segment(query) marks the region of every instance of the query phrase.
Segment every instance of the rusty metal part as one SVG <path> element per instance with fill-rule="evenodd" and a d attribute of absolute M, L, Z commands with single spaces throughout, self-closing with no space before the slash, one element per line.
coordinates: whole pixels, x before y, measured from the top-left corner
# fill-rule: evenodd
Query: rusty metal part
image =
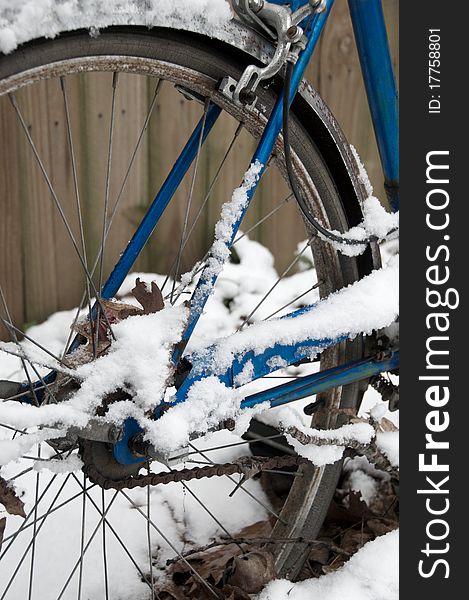
<path fill-rule="evenodd" d="M 119 480 L 112 480 L 99 473 L 93 462 L 91 442 L 83 442 L 81 446 L 81 457 L 84 463 L 83 471 L 90 481 L 106 489 L 113 489 L 118 490 L 159 485 L 164 485 L 175 482 L 186 482 L 195 479 L 209 478 L 217 476 L 240 474 L 248 478 L 264 470 L 278 469 L 298 466 L 308 461 L 300 456 L 262 457 L 248 456 L 238 459 L 232 463 L 219 464 L 175 471 L 164 471 L 156 474 L 152 473 L 145 475 L 141 474 L 131 475 Z"/>

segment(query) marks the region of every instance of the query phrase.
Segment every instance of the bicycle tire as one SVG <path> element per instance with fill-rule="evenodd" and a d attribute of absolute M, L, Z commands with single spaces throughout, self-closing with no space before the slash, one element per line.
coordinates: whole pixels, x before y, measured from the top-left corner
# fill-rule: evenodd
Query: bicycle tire
<path fill-rule="evenodd" d="M 39 40 L 26 44 L 9 56 L 0 58 L 0 92 L 7 92 L 46 74 L 49 67 L 54 76 L 60 71 L 67 73 L 85 61 L 90 70 L 94 59 L 98 62 L 101 57 L 113 57 L 114 67 L 118 62 L 118 58 L 138 60 L 130 68 L 135 72 L 150 68 L 156 60 L 185 68 L 203 76 L 211 85 L 216 100 L 235 115 L 244 119 L 247 127 L 255 135 L 259 135 L 263 124 L 251 116 L 242 115 L 241 110 L 216 94 L 215 89 L 218 81 L 226 74 L 238 79 L 250 58 L 222 44 L 197 35 L 163 29 L 150 31 L 143 28 L 119 28 L 104 29 L 98 37 L 90 37 L 87 32 L 74 32 L 65 34 L 53 40 Z M 311 539 L 317 536 L 332 498 L 341 469 L 341 462 L 318 470 L 309 465 L 301 467 L 303 477 L 295 480 L 281 514 L 289 526 L 277 522 L 272 535 L 280 538 L 300 536 Z M 321 212 L 330 228 L 346 231 L 350 224 L 333 175 L 334 167 L 327 164 L 307 130 L 296 117 L 294 103 L 291 124 L 292 147 L 318 191 Z M 343 257 L 329 247 L 315 240 L 312 246 L 318 270 L 328 274 L 327 282 L 319 288 L 322 297 L 355 281 L 363 274 L 356 259 Z M 313 425 L 317 427 L 335 427 L 345 421 L 330 408 L 358 408 L 363 386 L 352 384 L 323 395 L 326 408 L 317 412 L 313 418 Z M 304 545 L 286 544 L 277 555 L 277 572 L 279 576 L 293 579 L 298 576 L 309 551 Z M 362 356 L 363 348 L 362 340 L 358 339 L 325 352 L 320 364 L 324 368 Z M 259 103 L 267 113 L 276 98 L 275 86 L 259 89 Z M 281 144 L 275 149 L 280 169 L 283 173 Z"/>

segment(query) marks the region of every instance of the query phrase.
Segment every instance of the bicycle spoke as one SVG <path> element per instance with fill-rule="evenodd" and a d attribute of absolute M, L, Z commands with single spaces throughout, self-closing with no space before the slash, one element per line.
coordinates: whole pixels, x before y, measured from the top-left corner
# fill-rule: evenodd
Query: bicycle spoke
<path fill-rule="evenodd" d="M 264 319 L 262 320 L 268 320 L 270 319 L 279 313 L 292 305 L 312 291 L 313 291 L 319 287 L 322 283 L 323 282 L 318 282 L 301 294 L 296 297 L 292 300 L 274 312 Z"/>
<path fill-rule="evenodd" d="M 15 326 L 10 322 L 0 317 L 0 320 L 7 328 L 12 330 L 23 337 L 41 350 L 66 368 L 70 368 L 71 367 L 60 358 L 55 355 L 50 351 L 38 342 L 29 336 L 23 331 Z"/>
<path fill-rule="evenodd" d="M 39 155 L 23 116 L 18 104 L 14 93 L 9 93 L 8 96 L 20 123 L 22 129 L 45 180 L 47 186 L 67 232 L 76 254 L 80 262 L 91 287 L 96 296 L 96 300 L 104 316 L 110 332 L 114 340 L 115 338 L 113 332 L 105 313 L 102 308 L 98 293 L 85 263 L 83 256 L 80 251 L 76 240 L 65 214 L 62 206 L 53 187 L 44 165 Z"/>
<path fill-rule="evenodd" d="M 154 580 L 153 569 L 153 565 L 151 543 L 151 530 L 150 525 L 151 517 L 150 486 L 148 483 L 147 486 L 147 541 L 149 568 L 151 588 L 151 600 L 155 600 Z M 150 472 L 150 468 L 148 464 L 148 475 Z"/>
<path fill-rule="evenodd" d="M 107 553 L 106 525 L 107 520 L 103 520 L 102 529 L 103 556 L 103 570 L 105 590 L 105 596 L 106 600 L 109 600 L 109 585 L 108 576 Z M 104 490 L 105 489 L 101 488 L 101 497 L 102 513 L 100 514 L 105 514 L 106 510 L 105 501 L 105 495 Z M 83 487 L 84 491 L 89 498 L 91 498 L 85 491 L 86 486 L 84 483 Z"/>
<path fill-rule="evenodd" d="M 21 532 L 26 528 L 25 526 L 29 519 L 32 514 L 34 514 L 36 507 L 41 501 L 57 477 L 56 473 L 49 482 L 46 487 L 41 494 L 37 501 L 35 505 L 26 516 L 21 525 L 12 535 L 7 539 L 12 539 L 8 545 L 0 555 L 0 560 L 5 556 L 9 548 Z M 7 541 L 6 537 L 3 542 Z"/>
<path fill-rule="evenodd" d="M 237 446 L 249 444 L 255 442 L 261 442 L 265 440 L 269 440 L 285 436 L 282 434 L 275 434 L 275 435 L 263 437 L 256 438 L 255 440 L 243 440 L 242 442 L 238 442 L 209 448 L 203 449 L 203 452 L 207 452 L 219 450 Z M 199 450 L 196 449 L 188 453 L 188 455 L 196 454 L 200 454 Z M 214 463 L 209 463 L 212 464 Z"/>
<path fill-rule="evenodd" d="M 69 477 L 68 475 L 60 488 L 50 506 L 48 511 L 42 519 L 42 521 L 35 531 L 35 536 L 29 543 L 22 555 L 16 566 L 15 570 L 12 575 L 0 599 L 0 600 L 4 600 L 21 567 L 25 559 L 26 558 L 33 543 L 43 526 L 47 517 L 51 514 L 52 510 L 50 510 L 58 498 L 65 484 Z M 35 525 L 41 519 L 39 518 L 34 520 L 34 522 L 23 529 L 23 531 L 30 527 Z M 11 537 L 5 539 L 4 542 Z M 5 554 L 3 552 L 2 556 Z"/>
<path fill-rule="evenodd" d="M 59 368 L 56 366 L 52 366 L 44 362 L 40 362 L 27 356 L 22 347 L 18 343 L 18 350 L 15 351 L 5 347 L 0 340 L 0 351 L 12 356 L 23 359 L 34 369 L 34 365 L 35 365 L 70 376 L 70 371 Z M 43 388 L 48 388 L 49 386 L 47 384 L 43 383 Z M 31 394 L 33 392 L 30 390 Z M 40 377 L 38 374 L 38 378 Z M 24 394 L 20 394 L 20 396 Z M 32 386 L 32 380 L 31 383 Z"/>
<path fill-rule="evenodd" d="M 150 586 L 147 578 L 136 561 L 131 554 L 127 547 L 127 546 L 118 534 L 113 526 L 110 521 L 106 518 L 103 519 L 104 526 L 108 528 L 113 534 L 116 539 L 119 543 L 126 554 L 139 573 L 141 577 L 143 582 Z M 104 503 L 104 491 L 105 490 L 101 489 L 102 495 L 102 504 L 103 508 L 100 509 L 90 494 L 86 490 L 85 492 L 90 502 L 96 510 L 101 517 L 105 514 Z M 107 574 L 106 576 L 106 594 L 108 592 Z M 75 475 L 74 477 L 78 484 L 81 485 L 81 483 Z M 156 599 L 159 600 L 159 596 L 155 595 Z"/>
<path fill-rule="evenodd" d="M 103 276 L 103 269 L 105 245 L 105 235 L 107 227 L 108 207 L 109 200 L 110 180 L 111 169 L 113 149 L 114 125 L 115 121 L 115 109 L 116 95 L 118 80 L 118 73 L 114 71 L 112 79 L 112 90 L 111 111 L 108 146 L 107 165 L 106 171 L 105 190 L 102 233 L 100 252 L 99 275 L 99 284 L 98 288 L 101 292 Z"/>
<path fill-rule="evenodd" d="M 245 319 L 238 329 L 241 330 L 245 326 L 260 307 L 271 294 L 278 285 L 290 271 L 293 267 L 299 260 L 303 254 L 311 244 L 311 238 L 305 246 L 296 256 L 293 260 L 286 268 L 281 275 L 271 287 L 262 299 Z"/>
<path fill-rule="evenodd" d="M 21 361 L 23 369 L 27 378 L 30 392 L 32 394 L 34 403 L 39 407 L 39 402 L 28 370 L 26 364 L 26 360 L 27 360 L 24 356 L 20 356 Z M 7 318 L 10 323 L 12 321 L 10 313 L 2 287 L 0 283 L 0 298 Z M 18 339 L 15 331 L 13 331 L 9 328 L 7 328 L 11 339 L 19 348 L 21 351 L 21 346 Z M 3 347 L 1 350 L 7 352 Z"/>
<path fill-rule="evenodd" d="M 237 128 L 225 154 L 213 178 L 203 201 L 194 219 L 183 243 L 182 251 L 184 250 L 189 240 L 191 235 L 195 228 L 199 219 L 203 212 L 211 196 L 213 190 L 217 182 L 228 157 L 243 127 L 243 123 L 240 123 Z M 176 263 L 176 258 L 172 264 L 165 279 L 161 288 L 162 292 L 165 286 L 174 270 Z"/>
<path fill-rule="evenodd" d="M 8 425 L 1 423 L 0 422 L 0 427 L 2 427 L 12 431 L 16 434 L 18 434 L 18 433 L 23 435 L 25 432 L 25 430 L 23 431 L 17 429 Z M 10 400 L 10 398 L 6 398 L 8 399 L 2 399 L 5 400 Z M 25 393 L 30 393 L 28 392 L 27 392 Z"/>
<path fill-rule="evenodd" d="M 234 240 L 233 246 L 246 236 L 253 231 L 288 203 L 293 196 L 293 193 L 290 193 L 287 197 L 266 215 L 256 222 L 256 223 Z"/>
<path fill-rule="evenodd" d="M 226 475 L 229 480 L 236 484 L 237 488 L 241 489 L 243 491 L 253 499 L 257 503 L 261 506 L 270 514 L 276 518 L 281 522 L 286 525 L 287 524 L 280 516 L 264 503 L 255 496 L 248 490 L 244 487 L 242 483 L 236 482 L 234 478 L 230 475 Z M 213 465 L 217 464 L 204 454 L 204 451 L 198 450 L 193 444 L 189 442 L 189 446 L 197 453 L 199 454 Z"/>
<path fill-rule="evenodd" d="M 157 526 L 152 520 L 148 519 L 147 515 L 143 511 L 122 489 L 120 492 L 131 504 L 148 522 L 158 533 L 178 556 L 190 570 L 196 579 L 209 591 L 211 595 L 218 599 L 219 599 L 219 595 L 214 589 L 206 580 L 202 578 L 194 568 L 184 557 L 177 549 L 171 541 L 167 537 Z"/>
<path fill-rule="evenodd" d="M 37 472 L 36 476 L 35 499 L 34 515 L 33 530 L 31 553 L 30 571 L 29 580 L 29 585 L 28 600 L 32 599 L 33 582 L 34 574 L 35 559 L 36 549 L 37 527 L 37 511 L 39 494 L 40 478 L 40 472 Z M 38 449 L 39 458 L 40 457 L 41 451 L 41 444 L 39 444 Z"/>
<path fill-rule="evenodd" d="M 232 247 L 247 235 L 253 231 L 274 214 L 281 208 L 286 205 L 293 196 L 292 192 L 270 212 L 259 220 L 245 232 L 233 241 Z M 209 252 L 208 250 L 200 261 L 200 266 L 194 271 L 192 279 L 204 269 L 205 263 L 209 256 Z M 174 304 L 185 291 L 190 284 L 179 285 L 175 291 L 179 293 L 174 300 Z M 168 274 L 161 289 L 163 290 L 166 283 L 169 278 Z M 188 235 L 189 236 L 191 234 L 192 230 L 195 225 L 195 220 Z M 163 298 L 166 300 L 170 298 L 170 294 L 168 294 Z M 169 271 L 172 272 L 174 268 L 174 262 Z M 196 220 L 199 216 L 197 214 Z"/>
<path fill-rule="evenodd" d="M 116 95 L 118 80 L 118 73 L 114 72 L 112 78 L 112 91 L 111 110 L 109 134 L 108 147 L 107 163 L 105 185 L 105 191 L 103 213 L 102 232 L 101 239 L 98 278 L 99 281 L 98 286 L 99 294 L 101 294 L 103 282 L 103 273 L 104 259 L 108 213 L 110 181 L 113 147 Z M 98 346 L 101 314 L 101 307 L 98 307 L 95 323 L 94 334 L 95 339 L 94 343 L 95 353 Z"/>
<path fill-rule="evenodd" d="M 185 482 L 181 482 L 185 490 L 187 490 L 191 495 L 205 511 L 225 533 L 230 539 L 234 539 L 232 535 L 226 528 L 219 520 L 202 501 L 188 486 Z M 244 553 L 243 548 L 238 544 L 237 544 L 242 552 Z M 210 464 L 209 462 L 204 464 Z"/>
<path fill-rule="evenodd" d="M 71 497 L 60 504 L 54 508 L 51 507 L 55 504 L 54 500 L 46 513 L 37 518 L 37 521 L 43 521 L 51 514 L 69 504 L 76 499 L 81 496 L 82 492 L 78 492 Z M 13 538 L 16 534 L 16 533 L 4 538 L 3 543 Z M 88 491 L 96 487 L 96 484 L 91 484 L 87 489 Z M 32 526 L 32 522 L 26 526 L 21 530 L 24 531 Z M 65 485 L 65 481 L 61 487 L 61 489 Z M 67 477 L 68 478 L 70 474 L 68 474 Z M 61 490 L 56 495 L 58 495 Z"/>
<path fill-rule="evenodd" d="M 84 546 L 85 536 L 86 514 L 86 497 L 85 493 L 86 477 L 87 476 L 83 475 L 83 485 L 82 502 L 81 525 L 80 548 L 80 554 L 81 558 L 79 570 L 78 585 L 78 600 L 81 600 L 82 585 L 83 573 L 83 564 Z"/>
<path fill-rule="evenodd" d="M 54 393 L 51 390 L 51 385 L 47 384 L 37 369 L 35 365 L 45 367 L 58 372 L 64 372 L 60 368 L 54 367 L 50 367 L 44 364 L 29 358 L 24 351 L 22 347 L 16 339 L 15 342 L 19 349 L 16 353 L 5 348 L 0 345 L 0 351 L 4 352 L 11 355 L 16 356 L 24 360 L 30 365 L 36 376 L 42 384 L 42 389 L 47 389 L 52 399 L 57 403 Z M 36 389 L 32 381 L 26 368 L 24 369 L 27 375 L 30 392 L 33 396 L 33 399 L 36 406 L 40 406 L 36 393 Z"/>
<path fill-rule="evenodd" d="M 162 86 L 164 80 L 159 79 L 156 85 L 154 93 L 141 130 L 135 146 L 127 169 L 118 193 L 112 209 L 110 217 L 109 216 L 105 239 L 107 239 L 111 227 L 118 208 L 119 204 L 133 165 L 144 135 L 146 131 L 156 103 L 156 101 Z"/>
<path fill-rule="evenodd" d="M 208 97 L 205 101 L 204 112 L 202 119 L 202 124 L 199 137 L 198 144 L 191 181 L 189 195 L 187 201 L 185 212 L 182 232 L 176 261 L 175 274 L 173 282 L 170 300 L 171 304 L 173 304 L 173 296 L 176 283 L 179 273 L 180 262 L 183 250 L 184 241 L 186 234 L 194 190 L 197 176 L 200 157 L 206 124 L 207 115 L 210 103 Z"/>
<path fill-rule="evenodd" d="M 154 94 L 143 125 L 141 130 L 124 177 L 112 209 L 107 225 L 104 241 L 106 242 L 108 237 L 122 197 L 125 188 L 144 135 L 146 131 L 156 103 L 156 101 L 164 81 L 160 78 L 155 88 Z M 85 300 L 86 294 L 83 295 L 77 309 L 65 347 L 64 353 L 68 348 L 72 339 L 74 329 L 76 325 Z M 101 255 L 101 250 L 99 250 L 90 273 L 93 278 L 100 261 Z"/>
<path fill-rule="evenodd" d="M 88 269 L 88 264 L 85 239 L 83 221 L 77 172 L 72 132 L 67 92 L 66 87 L 65 78 L 61 75 L 60 82 L 64 104 L 64 108 L 66 119 L 67 133 L 67 137 L 72 168 L 76 205 L 79 226 L 80 238 L 84 262 Z M 85 276 L 85 291 L 88 301 L 89 320 L 91 325 L 92 319 L 91 294 L 90 285 L 88 280 Z M 93 347 L 93 353 L 97 352 Z"/>
<path fill-rule="evenodd" d="M 113 496 L 106 509 L 106 510 L 102 515 L 98 523 L 94 529 L 85 546 L 81 551 L 79 558 L 75 564 L 64 585 L 57 599 L 57 600 L 61 600 L 71 581 L 77 569 L 82 565 L 84 557 L 93 540 L 100 528 L 102 522 L 109 511 L 113 503 L 117 496 L 118 492 L 117 490 Z"/>

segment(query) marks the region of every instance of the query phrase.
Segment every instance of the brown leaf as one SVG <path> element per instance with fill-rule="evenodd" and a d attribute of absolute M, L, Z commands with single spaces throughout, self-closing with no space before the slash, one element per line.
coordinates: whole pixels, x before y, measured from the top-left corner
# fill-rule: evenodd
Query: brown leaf
<path fill-rule="evenodd" d="M 258 521 L 241 529 L 235 536 L 237 538 L 262 538 L 269 537 L 272 531 L 272 524 L 270 520 L 266 520 L 262 521 Z"/>
<path fill-rule="evenodd" d="M 239 588 L 250 594 L 258 594 L 268 582 L 275 578 L 274 558 L 272 554 L 266 550 L 262 549 L 257 549 L 242 555 L 234 556 L 232 563 L 229 567 L 230 573 L 228 580 L 229 584 Z"/>
<path fill-rule="evenodd" d="M 344 533 L 340 547 L 344 550 L 350 554 L 354 553 L 359 549 L 367 542 L 374 538 L 373 534 L 357 529 L 350 529 Z"/>
<path fill-rule="evenodd" d="M 234 544 L 228 544 L 187 557 L 187 561 L 199 575 L 203 579 L 216 586 L 223 583 L 224 576 L 227 565 L 233 557 L 241 552 L 238 546 Z M 205 598 L 205 588 L 193 574 L 186 562 L 178 561 L 172 565 L 168 572 L 171 579 L 167 584 L 163 586 L 163 591 L 176 600 L 180 600 L 190 598 L 196 598 L 201 600 Z"/>
<path fill-rule="evenodd" d="M 12 515 L 16 515 L 25 518 L 26 516 L 24 509 L 24 504 L 21 499 L 17 496 L 15 491 L 9 486 L 6 480 L 0 477 L 0 502 L 5 508 L 8 513 Z"/>
<path fill-rule="evenodd" d="M 242 574 L 247 570 L 256 574 L 254 579 L 272 577 L 273 562 L 267 552 L 257 547 L 243 556 L 250 556 L 247 562 L 241 555 L 241 549 L 237 544 L 229 543 L 223 544 L 209 549 L 205 547 L 192 554 L 186 554 L 186 560 L 199 575 L 203 579 L 216 588 L 221 597 L 230 600 L 250 600 L 245 585 L 245 578 Z M 207 589 L 193 573 L 187 563 L 179 560 L 172 564 L 168 571 L 169 579 L 158 592 L 162 600 L 184 600 L 188 599 L 209 600 L 213 598 Z M 269 536 L 272 529 L 271 523 L 267 520 L 257 522 L 244 528 L 238 532 L 235 538 L 246 540 L 253 538 L 264 538 Z M 248 585 L 254 584 L 251 572 L 250 577 Z M 243 541 L 243 548 L 248 545 Z M 237 564 L 238 558 L 242 564 Z"/>
<path fill-rule="evenodd" d="M 249 600 L 252 598 L 247 593 L 240 589 L 229 585 L 225 585 L 221 591 L 224 596 L 227 600 Z"/>
<path fill-rule="evenodd" d="M 162 294 L 158 286 L 155 282 L 151 282 L 151 291 L 149 291 L 146 283 L 137 278 L 136 281 L 136 286 L 133 288 L 132 293 L 136 300 L 140 303 L 144 310 L 144 314 L 156 313 L 164 308 L 164 302 Z"/>
<path fill-rule="evenodd" d="M 380 419 L 378 426 L 379 431 L 384 432 L 394 432 L 399 431 L 399 428 L 390 420 L 384 417 Z"/>
<path fill-rule="evenodd" d="M 350 490 L 348 494 L 349 501 L 349 505 L 348 510 L 349 514 L 353 519 L 357 521 L 362 518 L 369 516 L 373 516 L 366 502 L 362 498 L 361 493 L 353 490 Z"/>
<path fill-rule="evenodd" d="M 370 530 L 375 536 L 380 536 L 385 534 L 398 528 L 400 524 L 395 520 L 380 518 L 382 519 L 369 519 L 367 522 L 367 526 Z"/>
<path fill-rule="evenodd" d="M 329 561 L 330 553 L 329 549 L 326 545 L 320 546 L 322 545 L 317 545 L 312 547 L 311 552 L 310 550 L 309 560 L 325 565 Z M 331 542 L 333 540 L 327 540 Z M 325 539 L 324 537 L 320 539 Z"/>

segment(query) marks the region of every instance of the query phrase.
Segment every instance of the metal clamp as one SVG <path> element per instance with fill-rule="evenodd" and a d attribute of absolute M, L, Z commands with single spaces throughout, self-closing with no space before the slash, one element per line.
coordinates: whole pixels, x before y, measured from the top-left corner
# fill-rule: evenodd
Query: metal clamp
<path fill-rule="evenodd" d="M 327 5 L 326 0 L 312 0 L 292 14 L 290 6 L 273 4 L 264 0 L 232 0 L 234 10 L 242 20 L 276 40 L 276 50 L 270 63 L 264 67 L 250 65 L 246 68 L 239 81 L 228 76 L 223 79 L 218 90 L 224 95 L 239 104 L 251 106 L 255 106 L 256 98 L 255 91 L 261 81 L 272 78 L 278 73 L 287 60 L 291 47 L 299 42 L 303 36 L 303 30 L 298 24 L 313 12 L 321 12 Z"/>

